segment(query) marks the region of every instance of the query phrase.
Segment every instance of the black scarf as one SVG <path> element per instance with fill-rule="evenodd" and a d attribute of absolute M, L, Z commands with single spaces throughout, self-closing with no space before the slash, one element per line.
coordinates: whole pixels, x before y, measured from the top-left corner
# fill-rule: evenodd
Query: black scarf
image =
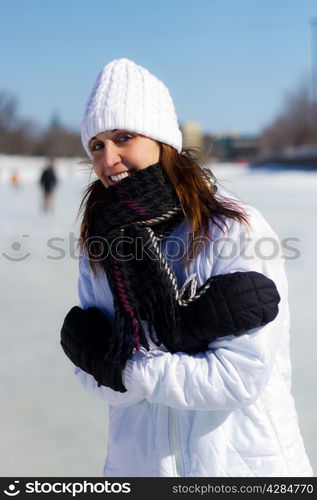
<path fill-rule="evenodd" d="M 146 168 L 132 173 L 126 178 L 104 190 L 104 198 L 95 204 L 91 212 L 90 234 L 97 243 L 98 257 L 107 276 L 113 294 L 115 314 L 113 339 L 109 349 L 114 362 L 123 366 L 134 350 L 142 346 L 149 349 L 141 319 L 147 321 L 151 338 L 158 346 L 161 342 L 167 347 L 180 339 L 180 323 L 178 310 L 180 299 L 175 276 L 160 250 L 160 241 L 171 233 L 174 228 L 184 220 L 184 215 L 175 191 L 159 162 Z"/>

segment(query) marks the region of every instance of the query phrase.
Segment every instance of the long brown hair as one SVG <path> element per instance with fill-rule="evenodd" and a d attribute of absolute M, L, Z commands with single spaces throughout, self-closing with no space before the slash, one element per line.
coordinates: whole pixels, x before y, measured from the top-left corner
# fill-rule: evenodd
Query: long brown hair
<path fill-rule="evenodd" d="M 237 220 L 242 224 L 248 225 L 248 219 L 247 215 L 237 201 L 225 198 L 216 193 L 215 178 L 210 170 L 202 167 L 202 155 L 198 150 L 186 149 L 179 153 L 171 146 L 164 144 L 160 144 L 160 161 L 177 194 L 185 217 L 189 221 L 191 233 L 185 263 L 196 257 L 203 247 L 208 237 L 210 238 L 209 229 L 210 220 L 224 232 L 227 226 L 226 218 Z M 80 205 L 79 214 L 83 214 L 80 232 L 80 248 L 83 252 L 86 241 L 93 236 L 90 232 L 90 215 L 93 207 L 104 195 L 104 187 L 100 180 L 95 180 L 87 187 Z M 95 273 L 102 264 L 96 260 L 89 253 L 93 250 L 93 246 L 89 245 L 88 250 L 89 263 Z"/>

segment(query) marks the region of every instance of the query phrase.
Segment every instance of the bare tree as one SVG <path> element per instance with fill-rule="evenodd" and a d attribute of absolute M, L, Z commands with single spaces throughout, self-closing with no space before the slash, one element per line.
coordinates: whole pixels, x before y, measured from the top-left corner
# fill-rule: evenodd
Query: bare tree
<path fill-rule="evenodd" d="M 17 102 L 15 98 L 11 95 L 7 94 L 6 92 L 2 91 L 0 94 L 0 129 L 13 130 L 18 120 L 17 117 Z"/>
<path fill-rule="evenodd" d="M 18 104 L 15 97 L 5 92 L 0 92 L 0 153 L 22 155 L 39 155 L 56 157 L 61 156 L 71 157 L 72 156 L 85 156 L 79 133 L 68 129 L 59 123 L 58 119 L 54 118 L 47 129 L 41 131 L 32 121 L 21 119 L 18 114 Z"/>
<path fill-rule="evenodd" d="M 286 97 L 282 112 L 281 112 L 269 126 L 264 129 L 260 136 L 259 145 L 261 152 L 268 151 L 274 153 L 279 152 L 287 147 L 291 146 L 295 147 L 305 145 L 312 145 L 317 144 L 317 112 L 316 103 L 311 102 L 308 86 L 302 83 L 297 89 Z"/>
<path fill-rule="evenodd" d="M 35 154 L 40 155 L 57 157 L 86 156 L 82 145 L 80 135 L 67 129 L 59 123 L 54 122 L 42 135 L 38 142 L 35 150 Z"/>
<path fill-rule="evenodd" d="M 4 92 L 0 92 L 0 152 L 8 154 L 34 154 L 35 146 L 37 139 L 37 131 L 35 125 L 30 121 L 20 119 L 17 112 L 17 100 L 11 95 Z"/>

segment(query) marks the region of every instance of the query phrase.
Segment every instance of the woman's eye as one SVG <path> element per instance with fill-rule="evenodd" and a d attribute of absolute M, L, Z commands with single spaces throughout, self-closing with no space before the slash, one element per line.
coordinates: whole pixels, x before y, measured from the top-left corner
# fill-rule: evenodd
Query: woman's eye
<path fill-rule="evenodd" d="M 122 134 L 124 135 L 121 135 L 115 140 L 119 143 L 127 142 L 128 140 L 133 139 L 133 136 L 126 134 Z"/>
<path fill-rule="evenodd" d="M 91 151 L 94 152 L 99 150 L 103 148 L 103 144 L 100 142 L 95 142 L 97 143 L 93 143 L 90 148 L 91 148 Z"/>

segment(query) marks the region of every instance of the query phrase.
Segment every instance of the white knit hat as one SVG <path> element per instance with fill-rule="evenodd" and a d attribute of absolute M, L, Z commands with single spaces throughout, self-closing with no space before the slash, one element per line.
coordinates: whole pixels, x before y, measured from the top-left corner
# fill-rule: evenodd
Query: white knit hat
<path fill-rule="evenodd" d="M 166 86 L 146 69 L 124 58 L 115 60 L 106 65 L 99 74 L 90 94 L 84 113 L 81 128 L 82 143 L 87 153 L 91 158 L 91 153 L 88 146 L 90 139 L 99 133 L 107 130 L 122 129 L 138 133 L 174 147 L 179 153 L 182 148 L 182 137 L 172 99 Z"/>

